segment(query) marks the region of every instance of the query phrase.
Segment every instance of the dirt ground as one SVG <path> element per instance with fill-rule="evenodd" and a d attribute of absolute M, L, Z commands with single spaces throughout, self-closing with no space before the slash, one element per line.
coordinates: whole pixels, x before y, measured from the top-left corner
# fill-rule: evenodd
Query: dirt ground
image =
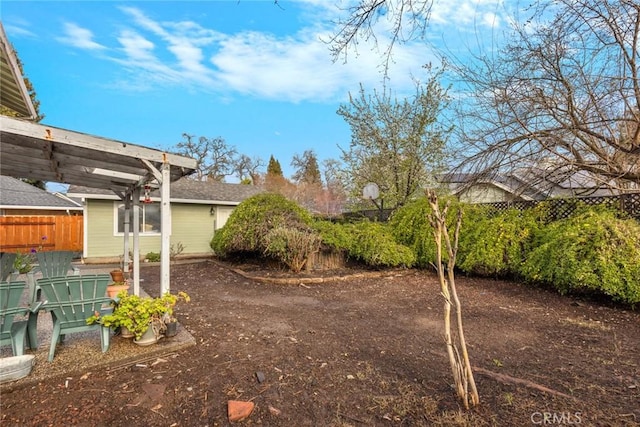
<path fill-rule="evenodd" d="M 569 297 L 515 283 L 459 276 L 457 282 L 463 306 L 467 341 L 481 401 L 479 406 L 469 411 L 462 410 L 451 387 L 452 379 L 442 335 L 442 300 L 434 273 L 411 270 L 316 283 L 304 277 L 287 285 L 254 281 L 221 264 L 209 262 L 172 266 L 172 291 L 186 291 L 193 300 L 177 308 L 181 325 L 195 337 L 197 345 L 141 364 L 133 363 L 118 369 L 70 373 L 32 385 L 0 389 L 0 418 L 2 426 L 138 426 L 228 426 L 227 400 L 254 401 L 256 409 L 239 425 L 294 426 L 418 426 L 446 425 L 481 426 L 571 425 L 620 426 L 640 425 L 640 312 L 613 308 L 606 304 Z M 146 267 L 141 270 L 146 292 L 157 296 L 159 267 Z M 243 271 L 261 276 L 286 277 L 284 273 L 242 264 Z M 82 378 L 65 388 L 66 377 Z"/>

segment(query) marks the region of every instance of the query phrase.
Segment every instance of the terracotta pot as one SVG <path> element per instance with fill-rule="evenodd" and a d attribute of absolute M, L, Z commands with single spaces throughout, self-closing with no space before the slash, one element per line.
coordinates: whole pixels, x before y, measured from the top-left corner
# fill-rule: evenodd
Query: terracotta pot
<path fill-rule="evenodd" d="M 118 294 L 120 292 L 123 290 L 127 290 L 131 287 L 130 286 L 126 284 L 122 285 L 118 285 L 112 284 L 107 286 L 107 296 L 111 298 L 115 298 Z"/>
<path fill-rule="evenodd" d="M 114 270 L 110 272 L 111 277 L 114 283 L 115 282 L 125 282 L 124 273 L 122 270 Z"/>

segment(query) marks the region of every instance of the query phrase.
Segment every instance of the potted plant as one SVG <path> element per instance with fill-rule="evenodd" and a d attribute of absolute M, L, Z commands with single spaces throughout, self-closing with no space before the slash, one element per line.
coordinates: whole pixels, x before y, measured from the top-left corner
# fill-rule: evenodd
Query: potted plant
<path fill-rule="evenodd" d="M 165 322 L 173 317 L 173 311 L 176 304 L 179 300 L 190 301 L 189 296 L 183 292 L 176 294 L 167 293 L 160 297 L 154 298 L 129 295 L 125 289 L 119 293 L 117 302 L 112 313 L 101 315 L 97 313 L 86 321 L 90 324 L 96 322 L 108 327 L 126 329 L 132 334 L 136 343 L 140 345 L 149 345 L 157 342 L 166 329 Z"/>
<path fill-rule="evenodd" d="M 133 331 L 137 309 L 143 299 L 136 295 L 129 295 L 127 290 L 123 290 L 117 295 L 113 305 L 114 307 L 111 313 L 103 314 L 97 312 L 87 320 L 87 324 L 98 323 L 113 329 L 119 329 L 123 337 L 135 337 Z"/>
<path fill-rule="evenodd" d="M 167 311 L 163 315 L 163 320 L 165 328 L 165 332 L 164 333 L 166 337 L 171 337 L 177 335 L 177 319 L 174 315 L 174 310 L 176 305 L 179 301 L 190 302 L 190 296 L 185 292 L 180 291 L 176 294 L 167 293 L 163 295 L 162 300 L 163 304 L 167 307 Z"/>
<path fill-rule="evenodd" d="M 30 249 L 32 250 L 28 253 L 17 252 L 13 265 L 13 271 L 10 276 L 10 281 L 14 281 L 17 280 L 20 274 L 24 274 L 28 285 L 29 293 L 29 298 L 32 303 L 39 299 L 40 292 L 36 284 L 34 273 L 34 268 L 36 249 Z"/>
<path fill-rule="evenodd" d="M 125 291 L 129 289 L 130 287 L 127 280 L 124 281 L 115 281 L 107 286 L 107 295 L 111 298 L 116 298 L 121 291 L 125 290 Z"/>
<path fill-rule="evenodd" d="M 19 274 L 25 274 L 31 272 L 33 269 L 35 249 L 32 249 L 30 253 L 17 252 L 16 255 L 13 266 L 15 272 Z"/>
<path fill-rule="evenodd" d="M 173 294 L 168 292 L 161 296 L 156 298 L 144 298 L 136 310 L 132 332 L 136 335 L 134 342 L 139 345 L 149 345 L 158 341 L 166 331 L 168 322 L 176 319 L 173 315 L 175 307 L 178 301 L 182 300 L 186 302 L 190 301 L 190 297 L 184 292 L 180 292 Z"/>
<path fill-rule="evenodd" d="M 114 283 L 121 283 L 125 281 L 124 274 L 123 270 L 118 268 L 119 269 L 115 269 L 110 272 L 111 277 Z"/>

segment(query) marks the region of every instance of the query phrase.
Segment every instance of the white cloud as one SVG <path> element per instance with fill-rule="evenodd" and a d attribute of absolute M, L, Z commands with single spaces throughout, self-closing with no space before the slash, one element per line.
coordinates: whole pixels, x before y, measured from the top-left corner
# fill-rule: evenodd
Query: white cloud
<path fill-rule="evenodd" d="M 457 26 L 460 30 L 465 28 L 470 31 L 474 31 L 476 26 L 488 28 L 498 27 L 505 13 L 503 0 L 460 0 L 456 1 L 446 0 L 435 0 L 433 7 L 430 21 L 432 24 Z"/>
<path fill-rule="evenodd" d="M 89 30 L 81 27 L 74 23 L 66 22 L 68 23 L 64 23 L 64 31 L 65 35 L 62 37 L 58 37 L 57 40 L 65 44 L 67 44 L 77 48 L 89 50 L 102 50 L 106 47 L 94 41 L 93 40 L 93 33 Z"/>
<path fill-rule="evenodd" d="M 169 80 L 175 80 L 175 73 L 180 73 L 184 81 L 190 85 L 194 84 L 211 84 L 212 71 L 204 64 L 205 56 L 202 48 L 212 45 L 224 36 L 215 31 L 206 29 L 198 24 L 191 21 L 171 22 L 156 22 L 144 14 L 141 10 L 131 7 L 120 7 L 122 11 L 131 17 L 140 29 L 150 32 L 152 36 L 159 37 L 158 44 L 162 43 L 162 48 L 173 55 L 173 57 L 166 70 Z M 140 66 L 159 70 L 158 61 L 164 56 L 160 50 L 153 56 L 148 56 Z M 135 56 L 129 55 L 132 65 L 139 59 Z"/>
<path fill-rule="evenodd" d="M 496 27 L 500 27 L 501 23 L 501 19 L 500 18 L 497 14 L 491 12 L 487 12 L 483 14 L 483 21 L 484 25 L 491 28 Z"/>
<path fill-rule="evenodd" d="M 21 22 L 15 22 L 12 24 L 4 24 L 4 28 L 7 33 L 11 34 L 12 38 L 15 37 L 22 37 L 35 38 L 36 34 L 29 30 L 24 27 L 29 24 L 21 20 Z"/>
<path fill-rule="evenodd" d="M 272 99 L 278 99 L 296 102 L 305 100 L 326 101 L 344 97 L 347 91 L 356 91 L 359 83 L 378 88 L 383 77 L 380 67 L 381 56 L 372 45 L 362 47 L 358 56 L 352 56 L 346 64 L 334 63 L 331 59 L 327 45 L 319 40 L 323 34 L 313 32 L 285 38 L 278 38 L 263 33 L 245 32 L 233 36 L 221 43 L 220 51 L 214 54 L 211 59 L 217 70 L 216 78 L 224 82 L 227 87 L 247 94 Z M 395 63 L 391 64 L 391 75 L 399 77 L 391 83 L 400 88 L 411 84 L 411 72 L 419 72 L 421 66 L 428 61 L 427 51 L 424 45 L 404 45 L 398 46 L 394 53 Z"/>
<path fill-rule="evenodd" d="M 331 32 L 322 16 L 327 4 L 323 2 L 315 19 L 295 34 L 283 36 L 252 31 L 243 31 L 228 35 L 206 28 L 194 21 L 156 21 L 139 9 L 132 7 L 119 8 L 130 20 L 123 20 L 113 48 L 106 52 L 108 58 L 122 65 L 128 76 L 126 81 L 116 83 L 122 88 L 148 90 L 159 85 L 178 85 L 194 90 L 206 91 L 228 98 L 235 93 L 269 99 L 293 102 L 343 100 L 348 91 L 357 91 L 359 82 L 368 87 L 380 87 L 383 76 L 381 68 L 382 53 L 377 48 L 384 49 L 388 41 L 382 33 L 377 40 L 378 45 L 372 40 L 360 43 L 357 55 L 351 55 L 347 63 L 333 62 L 327 44 L 320 40 L 328 40 Z M 393 90 L 413 87 L 412 74 L 420 73 L 422 64 L 434 61 L 425 44 L 419 42 L 397 45 L 394 49 L 393 61 L 389 68 Z M 64 37 L 59 40 L 82 49 L 106 49 L 93 41 L 93 32 L 73 24 L 66 24 Z M 310 6 L 315 0 L 305 0 Z"/>

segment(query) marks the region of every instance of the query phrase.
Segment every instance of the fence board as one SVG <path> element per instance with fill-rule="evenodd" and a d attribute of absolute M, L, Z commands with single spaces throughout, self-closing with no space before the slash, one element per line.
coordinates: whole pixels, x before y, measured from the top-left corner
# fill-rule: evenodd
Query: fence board
<path fill-rule="evenodd" d="M 82 251 L 83 246 L 83 216 L 65 216 L 12 216 L 0 217 L 0 252 L 26 252 L 32 249 L 41 250 L 59 250 Z"/>

